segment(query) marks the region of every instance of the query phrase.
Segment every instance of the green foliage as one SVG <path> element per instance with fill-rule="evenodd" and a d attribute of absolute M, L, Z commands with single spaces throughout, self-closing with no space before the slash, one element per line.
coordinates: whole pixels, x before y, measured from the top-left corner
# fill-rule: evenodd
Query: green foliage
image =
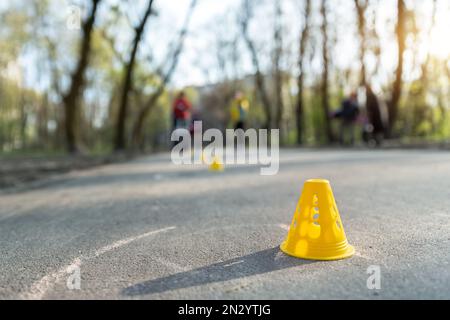
<path fill-rule="evenodd" d="M 4 152 L 9 151 L 14 151 L 18 149 L 41 147 L 41 138 L 38 126 L 38 118 L 42 111 L 43 106 L 46 101 L 44 96 L 33 90 L 21 88 L 18 84 L 13 81 L 0 77 L 0 151 Z M 45 128 L 46 132 L 50 134 L 48 128 Z M 49 109 L 53 106 L 47 106 Z"/>
<path fill-rule="evenodd" d="M 158 103 L 146 121 L 145 132 L 146 141 L 151 150 L 166 149 L 168 146 L 168 142 L 170 138 L 169 133 L 170 128 L 171 130 L 171 102 L 167 92 L 161 96 Z M 187 97 L 192 96 L 196 93 L 190 90 L 186 90 Z"/>
<path fill-rule="evenodd" d="M 2 68 L 6 67 L 8 63 L 15 60 L 18 56 L 23 46 L 29 41 L 30 37 L 28 26 L 28 16 L 23 12 L 15 10 L 11 11 L 3 12 L 0 16 L 1 25 L 0 32 L 0 67 Z"/>

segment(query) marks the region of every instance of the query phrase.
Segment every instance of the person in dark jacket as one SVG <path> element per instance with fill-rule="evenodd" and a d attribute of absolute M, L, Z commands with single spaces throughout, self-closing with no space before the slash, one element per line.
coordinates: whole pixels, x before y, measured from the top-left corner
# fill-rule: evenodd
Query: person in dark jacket
<path fill-rule="evenodd" d="M 359 113 L 359 107 L 356 92 L 353 92 L 349 97 L 343 100 L 341 107 L 341 109 L 334 113 L 333 117 L 341 120 L 340 131 L 340 143 L 343 145 L 353 145 L 355 141 L 355 126 Z"/>

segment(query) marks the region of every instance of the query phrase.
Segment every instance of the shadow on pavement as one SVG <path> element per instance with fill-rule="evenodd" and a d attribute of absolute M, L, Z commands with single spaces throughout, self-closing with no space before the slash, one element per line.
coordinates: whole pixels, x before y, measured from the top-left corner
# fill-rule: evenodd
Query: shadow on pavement
<path fill-rule="evenodd" d="M 131 296 L 147 295 L 166 292 L 167 291 L 186 288 L 213 283 L 227 281 L 270 272 L 304 265 L 314 263 L 315 261 L 304 260 L 290 257 L 282 253 L 277 245 L 277 247 L 257 252 L 252 254 L 184 272 L 175 274 L 165 277 L 147 281 L 126 288 L 122 291 L 122 295 Z"/>

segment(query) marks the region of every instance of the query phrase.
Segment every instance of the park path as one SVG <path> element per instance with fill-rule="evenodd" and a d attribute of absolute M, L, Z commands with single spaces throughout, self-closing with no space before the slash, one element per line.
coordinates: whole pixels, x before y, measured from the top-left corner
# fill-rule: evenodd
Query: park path
<path fill-rule="evenodd" d="M 138 298 L 211 298 L 263 299 L 282 298 L 450 298 L 450 153 L 434 151 L 387 151 L 281 150 L 280 173 L 274 176 L 260 176 L 259 166 L 227 166 L 223 173 L 209 172 L 205 166 L 174 166 L 167 154 L 145 157 L 129 162 L 69 173 L 33 189 L 0 195 L 0 299 L 93 298 L 131 299 Z M 304 180 L 317 177 L 330 179 L 349 241 L 355 246 L 357 254 L 350 259 L 332 262 L 311 262 L 288 257 L 278 251 L 278 247 L 285 236 Z M 374 291 L 366 288 L 367 268 L 372 265 L 380 266 L 383 289 Z M 74 268 L 79 268 L 81 275 L 81 290 L 68 290 L 66 282 Z"/>

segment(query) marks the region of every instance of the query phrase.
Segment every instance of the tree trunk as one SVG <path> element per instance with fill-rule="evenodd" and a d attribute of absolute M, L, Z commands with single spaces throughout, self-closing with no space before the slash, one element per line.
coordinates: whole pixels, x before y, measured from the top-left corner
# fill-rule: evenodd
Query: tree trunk
<path fill-rule="evenodd" d="M 388 104 L 388 113 L 389 117 L 388 128 L 388 136 L 391 137 L 393 133 L 393 129 L 398 115 L 398 106 L 402 91 L 403 83 L 403 73 L 404 53 L 406 45 L 406 32 L 405 27 L 406 13 L 406 9 L 404 0 L 397 0 L 397 22 L 396 31 L 398 50 L 396 75 L 392 90 L 392 95 L 391 99 Z"/>
<path fill-rule="evenodd" d="M 161 95 L 163 94 L 167 81 L 163 81 L 163 82 L 158 88 L 152 95 L 146 103 L 144 107 L 140 110 L 139 114 L 133 127 L 132 137 L 133 143 L 133 149 L 137 149 L 142 151 L 144 146 L 143 131 L 144 122 L 150 113 L 156 105 L 156 103 Z"/>
<path fill-rule="evenodd" d="M 334 140 L 330 120 L 329 90 L 329 66 L 328 37 L 328 29 L 327 4 L 327 0 L 322 0 L 320 10 L 322 18 L 322 24 L 321 28 L 322 34 L 322 50 L 323 68 L 321 89 L 322 103 L 324 122 L 326 136 L 327 142 L 333 142 Z"/>
<path fill-rule="evenodd" d="M 20 148 L 22 149 L 26 149 L 27 145 L 27 138 L 26 131 L 28 120 L 27 103 L 25 95 L 26 94 L 23 90 L 20 94 L 20 100 L 19 98 L 20 108 Z"/>
<path fill-rule="evenodd" d="M 305 7 L 304 20 L 304 24 L 303 28 L 301 32 L 301 37 L 299 43 L 299 55 L 298 59 L 299 72 L 297 80 L 298 88 L 297 98 L 296 103 L 296 116 L 297 138 L 297 144 L 301 145 L 303 143 L 304 125 L 304 85 L 304 64 L 305 60 L 306 46 L 309 35 L 310 24 L 311 6 L 311 0 L 306 0 Z"/>
<path fill-rule="evenodd" d="M 281 61 L 283 52 L 282 23 L 282 10 L 280 0 L 275 0 L 275 12 L 274 35 L 274 41 L 275 45 L 274 56 L 274 80 L 275 88 L 276 110 L 276 128 L 280 129 L 281 135 L 281 141 L 283 141 L 283 131 L 282 127 L 283 119 L 284 108 L 283 93 L 283 73 L 281 67 Z"/>
<path fill-rule="evenodd" d="M 261 71 L 260 66 L 258 54 L 253 42 L 250 37 L 248 33 L 248 23 L 251 18 L 252 12 L 251 6 L 249 0 L 244 0 L 243 10 L 245 13 L 241 21 L 241 26 L 243 37 L 251 56 L 253 66 L 255 70 L 255 86 L 258 93 L 261 99 L 266 118 L 266 124 L 263 126 L 267 129 L 271 129 L 273 126 L 271 103 L 266 89 L 265 80 L 264 76 Z"/>
<path fill-rule="evenodd" d="M 83 24 L 82 31 L 83 36 L 78 63 L 72 76 L 71 84 L 69 90 L 62 100 L 64 105 L 65 113 L 65 123 L 67 148 L 70 153 L 77 153 L 81 151 L 79 142 L 78 129 L 79 121 L 78 116 L 79 114 L 78 105 L 80 97 L 84 89 L 85 83 L 85 71 L 88 65 L 91 48 L 92 35 L 97 13 L 98 6 L 101 0 L 92 0 L 92 6 L 89 17 L 87 19 Z"/>
<path fill-rule="evenodd" d="M 116 125 L 115 150 L 118 151 L 124 150 L 126 147 L 126 141 L 125 137 L 126 133 L 126 123 L 128 112 L 128 98 L 129 94 L 132 89 L 133 85 L 133 73 L 137 54 L 140 42 L 144 33 L 145 27 L 149 17 L 151 15 L 152 11 L 153 0 L 149 0 L 148 6 L 146 11 L 140 23 L 135 30 L 135 35 L 131 52 L 129 59 L 125 67 L 125 75 L 124 79 L 123 84 L 122 94 L 119 107 L 119 111 Z"/>
<path fill-rule="evenodd" d="M 37 109 L 37 120 L 36 124 L 37 128 L 38 145 L 42 148 L 46 148 L 49 146 L 48 131 L 47 125 L 48 123 L 48 110 L 50 105 L 49 100 L 48 93 L 46 92 L 41 99 L 38 104 Z"/>
<path fill-rule="evenodd" d="M 358 21 L 358 31 L 360 39 L 360 62 L 361 66 L 360 73 L 360 85 L 365 89 L 366 99 L 366 106 L 367 116 L 374 129 L 374 133 L 377 134 L 384 132 L 384 128 L 378 99 L 374 93 L 370 84 L 370 80 L 368 80 L 367 76 L 365 59 L 367 50 L 367 37 L 366 20 L 365 15 L 369 4 L 369 0 L 354 0 Z"/>
<path fill-rule="evenodd" d="M 366 66 L 365 62 L 366 52 L 366 22 L 365 15 L 368 5 L 368 0 L 354 0 L 356 10 L 357 14 L 358 26 L 358 32 L 360 39 L 360 62 L 361 66 L 360 73 L 360 83 L 364 88 L 367 83 L 366 74 Z"/>

